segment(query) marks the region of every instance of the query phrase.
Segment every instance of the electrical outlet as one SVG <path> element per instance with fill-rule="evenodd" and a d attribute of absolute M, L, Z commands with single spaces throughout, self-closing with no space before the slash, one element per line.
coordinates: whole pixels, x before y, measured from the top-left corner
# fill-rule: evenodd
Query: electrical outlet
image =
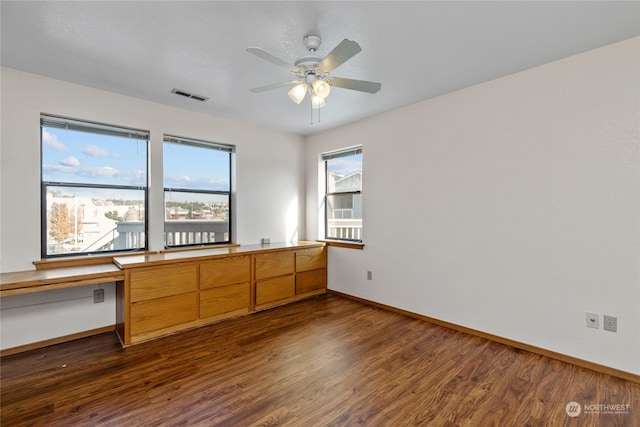
<path fill-rule="evenodd" d="M 367 280 L 372 280 L 372 271 L 367 271 Z"/>
<path fill-rule="evenodd" d="M 617 317 L 610 316 L 606 315 L 604 315 L 603 320 L 603 329 L 607 331 L 613 332 L 617 332 Z"/>
<path fill-rule="evenodd" d="M 104 302 L 104 289 L 95 289 L 93 292 L 93 299 L 94 303 L 100 303 Z"/>
<path fill-rule="evenodd" d="M 270 238 L 266 237 L 268 238 L 262 238 L 261 240 L 261 244 L 270 244 Z"/>
<path fill-rule="evenodd" d="M 599 314 L 589 313 L 587 311 L 586 316 L 586 326 L 590 328 L 600 329 L 599 328 Z"/>

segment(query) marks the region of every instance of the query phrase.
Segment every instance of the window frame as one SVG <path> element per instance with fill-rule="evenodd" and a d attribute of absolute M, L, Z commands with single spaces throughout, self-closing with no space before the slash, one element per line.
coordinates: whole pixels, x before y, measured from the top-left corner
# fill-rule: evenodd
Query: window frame
<path fill-rule="evenodd" d="M 163 134 L 163 163 L 165 153 L 164 149 L 166 143 L 176 144 L 205 149 L 215 150 L 228 153 L 229 182 L 228 191 L 218 190 L 210 190 L 194 189 L 174 187 L 166 187 L 164 181 L 164 175 L 165 171 L 163 169 L 163 232 L 164 240 L 163 245 L 166 250 L 194 247 L 213 246 L 227 245 L 233 243 L 233 178 L 234 174 L 233 167 L 234 162 L 233 157 L 236 149 L 235 145 L 226 144 L 178 136 L 175 135 Z M 166 233 L 166 198 L 167 192 L 172 193 L 206 194 L 227 196 L 228 204 L 228 238 L 223 241 L 202 242 L 174 245 L 176 244 L 169 245 Z"/>
<path fill-rule="evenodd" d="M 148 216 L 149 208 L 149 158 L 150 132 L 145 130 L 66 117 L 49 114 L 41 113 L 40 118 L 40 176 L 41 218 L 40 222 L 41 232 L 41 259 L 47 259 L 69 257 L 75 257 L 91 255 L 105 255 L 115 253 L 147 251 L 149 240 L 148 236 L 149 226 Z M 144 241 L 142 247 L 96 251 L 67 252 L 54 254 L 48 254 L 48 226 L 49 218 L 47 214 L 47 190 L 51 187 L 61 187 L 85 189 L 114 190 L 134 190 L 143 192 L 145 213 L 144 220 Z M 145 168 L 145 186 L 138 185 L 94 184 L 64 181 L 44 181 L 44 149 L 43 128 L 55 128 L 111 136 L 123 137 L 146 142 Z"/>
<path fill-rule="evenodd" d="M 360 218 L 361 223 L 360 230 L 360 238 L 349 238 L 329 237 L 329 205 L 328 200 L 330 196 L 349 195 L 353 196 L 357 195 L 361 196 L 360 207 L 362 211 L 362 180 L 360 185 L 360 190 L 339 192 L 339 191 L 329 192 L 328 167 L 328 161 L 336 158 L 345 157 L 358 154 L 363 154 L 362 144 L 354 147 L 345 148 L 321 154 L 321 158 L 324 168 L 324 194 L 323 198 L 324 210 L 324 236 L 322 240 L 328 242 L 333 243 L 338 246 L 351 247 L 356 247 L 361 248 L 363 245 L 362 233 L 363 227 L 363 217 Z M 364 167 L 362 165 L 361 176 L 361 180 Z"/>

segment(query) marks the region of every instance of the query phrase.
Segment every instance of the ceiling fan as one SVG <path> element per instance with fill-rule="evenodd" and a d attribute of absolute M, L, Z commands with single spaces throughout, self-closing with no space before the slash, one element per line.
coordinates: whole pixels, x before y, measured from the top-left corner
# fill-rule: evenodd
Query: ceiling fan
<path fill-rule="evenodd" d="M 290 97 L 296 104 L 301 104 L 308 91 L 310 95 L 312 108 L 320 108 L 326 105 L 325 99 L 331 91 L 331 87 L 335 87 L 370 93 L 376 93 L 382 88 L 380 83 L 336 77 L 330 76 L 331 72 L 361 51 L 360 46 L 354 41 L 345 39 L 341 42 L 324 58 L 320 58 L 315 54 L 321 43 L 321 38 L 316 35 L 306 35 L 302 41 L 309 52 L 309 56 L 302 57 L 292 65 L 284 61 L 270 53 L 258 47 L 249 47 L 246 51 L 288 70 L 295 75 L 296 79 L 250 89 L 251 92 L 257 93 L 288 86 L 294 86 L 288 93 Z"/>

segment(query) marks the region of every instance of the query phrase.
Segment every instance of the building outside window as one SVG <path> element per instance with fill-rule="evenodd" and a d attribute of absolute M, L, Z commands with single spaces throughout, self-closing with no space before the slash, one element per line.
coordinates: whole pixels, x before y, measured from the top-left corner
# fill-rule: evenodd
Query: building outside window
<path fill-rule="evenodd" d="M 324 154 L 322 156 L 325 166 L 325 180 L 326 184 L 325 197 L 325 238 L 329 239 L 362 242 L 362 147 L 357 147 Z"/>
<path fill-rule="evenodd" d="M 147 156 L 149 133 L 145 131 L 83 121 L 47 115 L 41 115 L 41 137 L 42 257 L 146 249 L 147 178 Z"/>
<path fill-rule="evenodd" d="M 164 136 L 164 143 L 164 231 L 166 247 L 174 247 L 231 242 L 231 174 L 233 146 L 173 136 Z"/>

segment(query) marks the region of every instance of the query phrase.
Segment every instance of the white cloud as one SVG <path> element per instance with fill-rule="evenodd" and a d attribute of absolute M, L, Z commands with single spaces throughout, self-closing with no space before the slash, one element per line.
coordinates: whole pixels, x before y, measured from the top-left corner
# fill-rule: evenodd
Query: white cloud
<path fill-rule="evenodd" d="M 83 153 L 91 157 L 109 157 L 109 152 L 105 149 L 101 147 L 94 145 L 88 145 L 83 148 Z"/>
<path fill-rule="evenodd" d="M 77 167 L 81 164 L 80 163 L 77 158 L 71 156 L 61 161 L 60 162 L 61 165 L 66 166 L 73 167 Z"/>
<path fill-rule="evenodd" d="M 114 168 L 106 166 L 102 167 L 90 168 L 83 170 L 84 174 L 88 176 L 99 177 L 111 177 L 119 175 L 121 172 Z"/>
<path fill-rule="evenodd" d="M 173 175 L 165 177 L 166 186 L 172 188 L 193 189 L 220 190 L 226 190 L 229 186 L 228 180 L 222 179 L 204 177 L 196 178 L 192 178 L 186 175 Z"/>
<path fill-rule="evenodd" d="M 56 135 L 50 133 L 43 129 L 42 132 L 42 141 L 44 146 L 52 149 L 56 151 L 64 151 L 67 149 L 65 145 L 58 140 Z"/>
<path fill-rule="evenodd" d="M 120 158 L 120 153 L 111 152 L 104 148 L 96 145 L 86 145 L 82 152 L 87 155 L 91 157 L 105 157 Z"/>
<path fill-rule="evenodd" d="M 96 183 L 113 184 L 122 183 L 126 185 L 146 185 L 146 172 L 143 170 L 121 170 L 114 168 L 105 166 L 101 167 L 82 167 L 79 162 L 75 165 L 71 157 L 55 165 L 47 164 L 43 165 L 43 171 L 45 180 L 55 180 L 54 176 L 62 174 L 71 175 L 70 181 L 74 181 L 86 183 Z"/>

